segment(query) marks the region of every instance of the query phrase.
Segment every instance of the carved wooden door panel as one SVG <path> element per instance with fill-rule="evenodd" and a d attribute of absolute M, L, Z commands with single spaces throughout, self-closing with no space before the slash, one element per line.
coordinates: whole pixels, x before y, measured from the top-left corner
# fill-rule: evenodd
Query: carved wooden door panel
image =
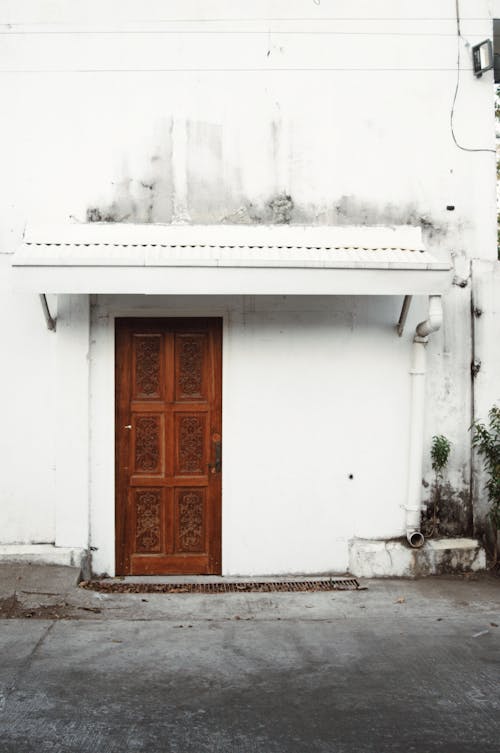
<path fill-rule="evenodd" d="M 216 574 L 221 572 L 221 356 L 222 329 L 220 319 L 116 319 L 116 574 Z"/>

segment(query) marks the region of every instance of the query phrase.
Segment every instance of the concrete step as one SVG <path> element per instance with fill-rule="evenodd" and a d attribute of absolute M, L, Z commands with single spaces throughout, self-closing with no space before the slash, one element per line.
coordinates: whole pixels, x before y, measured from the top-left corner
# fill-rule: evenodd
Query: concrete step
<path fill-rule="evenodd" d="M 391 577 L 415 577 L 476 572 L 486 568 L 486 556 L 484 548 L 476 539 L 466 538 L 445 538 L 441 539 L 428 539 L 421 549 L 412 549 L 405 539 L 385 540 L 354 539 L 350 544 L 349 557 L 349 570 L 354 576 L 366 578 Z"/>

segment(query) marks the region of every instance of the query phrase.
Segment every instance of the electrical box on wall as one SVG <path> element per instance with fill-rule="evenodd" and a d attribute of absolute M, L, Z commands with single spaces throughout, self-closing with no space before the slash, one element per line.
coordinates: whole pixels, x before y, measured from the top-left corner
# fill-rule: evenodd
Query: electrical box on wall
<path fill-rule="evenodd" d="M 491 40 L 488 39 L 472 47 L 473 66 L 474 74 L 478 77 L 482 76 L 483 73 L 493 68 L 493 46 Z"/>

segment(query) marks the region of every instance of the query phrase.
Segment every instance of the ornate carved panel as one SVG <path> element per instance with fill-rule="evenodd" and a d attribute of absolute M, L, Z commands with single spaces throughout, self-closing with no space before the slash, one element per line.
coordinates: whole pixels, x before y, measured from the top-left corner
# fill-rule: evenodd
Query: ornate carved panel
<path fill-rule="evenodd" d="M 177 394 L 178 398 L 198 398 L 202 396 L 203 390 L 203 353 L 205 336 L 201 335 L 179 335 L 176 340 L 176 345 L 178 349 L 178 379 Z"/>
<path fill-rule="evenodd" d="M 203 468 L 204 448 L 204 431 L 205 421 L 203 416 L 199 415 L 181 415 L 178 418 L 178 472 L 182 474 L 191 473 L 201 473 L 207 470 Z"/>
<path fill-rule="evenodd" d="M 161 490 L 142 489 L 135 492 L 136 524 L 136 534 L 135 538 L 136 542 L 135 550 L 138 552 L 161 552 Z"/>
<path fill-rule="evenodd" d="M 135 347 L 135 383 L 137 396 L 153 398 L 160 396 L 160 369 L 161 347 L 161 335 L 152 334 L 154 335 L 137 335 L 134 337 Z"/>
<path fill-rule="evenodd" d="M 181 491 L 178 496 L 177 519 L 177 548 L 179 552 L 199 552 L 204 551 L 204 509 L 203 494 L 202 490 L 196 490 L 192 489 Z"/>
<path fill-rule="evenodd" d="M 151 415 L 144 415 L 136 418 L 135 425 L 135 472 L 152 473 L 160 471 L 160 440 L 161 421 L 159 416 Z"/>

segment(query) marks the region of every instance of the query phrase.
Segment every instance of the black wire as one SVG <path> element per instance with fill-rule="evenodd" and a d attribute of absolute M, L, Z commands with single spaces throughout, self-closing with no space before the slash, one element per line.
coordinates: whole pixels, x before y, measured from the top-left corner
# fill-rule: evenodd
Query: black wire
<path fill-rule="evenodd" d="M 470 148 L 462 146 L 457 140 L 454 129 L 454 117 L 455 107 L 459 89 L 460 81 L 460 45 L 462 39 L 460 21 L 459 0 L 456 0 L 456 11 L 457 33 L 457 77 L 456 84 L 450 115 L 450 125 L 452 138 L 455 144 L 460 150 L 468 152 L 486 152 L 496 154 L 496 150 L 487 148 Z"/>

